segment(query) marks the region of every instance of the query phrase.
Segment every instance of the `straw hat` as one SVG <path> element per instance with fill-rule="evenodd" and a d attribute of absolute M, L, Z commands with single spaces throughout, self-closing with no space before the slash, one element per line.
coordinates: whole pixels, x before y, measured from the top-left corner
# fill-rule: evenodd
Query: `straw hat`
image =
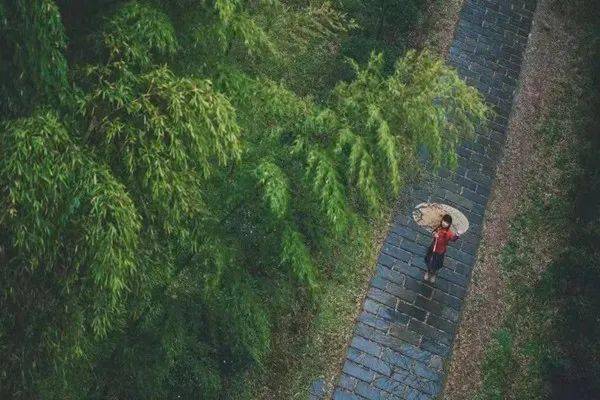
<path fill-rule="evenodd" d="M 436 203 L 420 203 L 415 208 L 413 212 L 413 218 L 417 224 L 431 232 L 432 231 L 439 226 L 443 215 L 448 214 L 452 217 L 452 230 L 459 234 L 463 234 L 469 229 L 469 222 L 465 215 L 457 209 L 446 204 Z"/>

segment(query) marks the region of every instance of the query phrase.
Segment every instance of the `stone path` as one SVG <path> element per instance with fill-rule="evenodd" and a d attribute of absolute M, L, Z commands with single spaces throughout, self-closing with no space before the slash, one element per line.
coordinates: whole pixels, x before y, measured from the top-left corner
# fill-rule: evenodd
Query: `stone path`
<path fill-rule="evenodd" d="M 470 220 L 470 229 L 458 242 L 451 244 L 446 254 L 445 267 L 439 273 L 436 283 L 432 285 L 423 282 L 425 266 L 423 258 L 431 239 L 429 234 L 412 221 L 409 209 L 397 215 L 385 241 L 347 353 L 342 372 L 333 395 L 333 400 L 352 399 L 414 399 L 423 400 L 434 399 L 441 392 L 444 379 L 444 365 L 449 356 L 479 243 L 484 212 L 505 139 L 507 125 L 536 1 L 532 0 L 465 0 L 449 56 L 449 62 L 469 84 L 477 87 L 498 113 L 485 130 L 479 130 L 474 141 L 463 144 L 459 150 L 459 168 L 453 173 L 444 169 L 434 178 L 432 184 L 407 189 L 413 205 L 426 201 L 441 202 L 457 207 Z M 316 382 L 311 389 L 310 399 L 322 399 L 322 383 Z"/>

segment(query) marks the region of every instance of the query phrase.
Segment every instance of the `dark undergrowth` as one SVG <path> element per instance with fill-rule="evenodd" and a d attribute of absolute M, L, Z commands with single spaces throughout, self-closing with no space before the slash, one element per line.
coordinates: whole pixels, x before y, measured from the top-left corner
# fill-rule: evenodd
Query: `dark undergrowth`
<path fill-rule="evenodd" d="M 568 5 L 556 2 L 553 6 L 580 29 L 579 47 L 572 52 L 578 65 L 561 86 L 555 102 L 538 128 L 543 170 L 536 171 L 518 217 L 511 223 L 511 238 L 502 253 L 502 267 L 507 286 L 507 316 L 488 348 L 483 370 L 483 388 L 477 399 L 527 399 L 586 400 L 597 399 L 600 392 L 600 272 L 600 178 L 599 91 L 598 66 L 600 37 L 597 25 L 600 7 L 593 1 L 579 1 Z"/>

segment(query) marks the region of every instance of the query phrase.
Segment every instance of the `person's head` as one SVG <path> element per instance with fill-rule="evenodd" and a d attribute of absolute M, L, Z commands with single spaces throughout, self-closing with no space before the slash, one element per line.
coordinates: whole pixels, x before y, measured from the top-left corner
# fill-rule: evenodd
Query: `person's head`
<path fill-rule="evenodd" d="M 441 223 L 441 227 L 444 228 L 448 228 L 451 226 L 452 222 L 452 218 L 449 214 L 445 214 L 442 218 Z"/>

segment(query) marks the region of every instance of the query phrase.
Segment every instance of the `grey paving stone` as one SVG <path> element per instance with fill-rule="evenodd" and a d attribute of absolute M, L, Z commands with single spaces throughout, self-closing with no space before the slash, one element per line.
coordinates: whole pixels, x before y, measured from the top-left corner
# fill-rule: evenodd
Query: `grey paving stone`
<path fill-rule="evenodd" d="M 430 298 L 433 291 L 433 287 L 426 283 L 421 280 L 417 280 L 410 277 L 406 277 L 405 282 L 405 287 L 413 292 L 422 296 L 426 298 Z"/>
<path fill-rule="evenodd" d="M 452 258 L 460 262 L 468 265 L 472 265 L 474 261 L 474 255 L 464 252 L 452 245 L 450 245 L 447 249 L 446 254 L 447 256 Z M 474 223 L 471 227 L 472 230 L 474 225 Z"/>
<path fill-rule="evenodd" d="M 376 302 L 373 300 L 366 298 L 363 304 L 363 310 L 365 310 L 374 314 L 377 314 L 381 305 L 381 304 Z"/>
<path fill-rule="evenodd" d="M 457 205 L 460 205 L 468 209 L 471 209 L 473 205 L 472 201 L 460 195 L 445 190 L 444 197 L 449 203 Z"/>
<path fill-rule="evenodd" d="M 373 385 L 376 387 L 390 394 L 399 398 L 405 398 L 401 396 L 406 392 L 407 386 L 400 382 L 394 379 L 386 377 L 379 377 L 375 379 Z"/>
<path fill-rule="evenodd" d="M 466 294 L 466 289 L 454 284 L 450 284 L 448 289 L 447 292 L 452 295 L 462 300 Z"/>
<path fill-rule="evenodd" d="M 347 355 L 348 359 L 356 363 L 361 365 L 367 369 L 378 373 L 385 376 L 390 376 L 392 372 L 391 367 L 385 362 L 380 359 L 362 351 L 351 347 L 348 350 Z"/>
<path fill-rule="evenodd" d="M 406 238 L 410 240 L 414 240 L 416 236 L 416 231 L 406 226 L 406 225 L 395 223 L 392 227 L 391 232 L 401 237 Z"/>
<path fill-rule="evenodd" d="M 314 380 L 312 384 L 311 383 L 310 394 L 312 395 L 316 398 L 319 399 L 323 399 L 325 395 L 326 387 L 325 381 L 322 377 L 318 379 Z"/>
<path fill-rule="evenodd" d="M 348 358 L 344 364 L 342 371 L 348 375 L 368 383 L 372 382 L 376 374 L 371 370 L 362 366 L 362 365 L 356 363 L 352 361 Z"/>
<path fill-rule="evenodd" d="M 441 291 L 434 291 L 432 299 L 443 305 L 449 306 L 458 311 L 460 311 L 462 306 L 462 302 L 456 297 L 447 294 Z"/>
<path fill-rule="evenodd" d="M 356 324 L 355 333 L 358 335 L 373 341 L 382 345 L 383 346 L 399 352 L 411 351 L 411 348 L 406 346 L 414 346 L 406 341 L 383 333 L 359 322 Z"/>
<path fill-rule="evenodd" d="M 386 333 L 391 326 L 391 322 L 375 314 L 372 314 L 364 310 L 358 317 L 358 321 L 362 322 L 374 328 L 382 331 Z"/>
<path fill-rule="evenodd" d="M 443 369 L 444 362 L 443 358 L 437 355 L 435 355 L 431 357 L 431 359 L 429 365 L 432 369 L 437 371 L 442 373 Z"/>
<path fill-rule="evenodd" d="M 449 346 L 443 344 L 435 340 L 428 338 L 423 338 L 421 345 L 421 348 L 439 356 L 445 358 L 449 355 L 450 351 Z"/>
<path fill-rule="evenodd" d="M 382 290 L 397 297 L 398 298 L 408 302 L 413 302 L 415 298 L 416 294 L 412 291 L 408 290 L 402 286 L 388 280 L 378 275 L 375 275 L 371 282 L 372 286 Z"/>
<path fill-rule="evenodd" d="M 415 345 L 419 345 L 421 341 L 422 336 L 413 329 L 409 329 L 405 326 L 399 325 L 392 325 L 389 331 L 390 336 L 401 340 L 408 343 Z"/>
<path fill-rule="evenodd" d="M 409 370 L 411 369 L 415 359 L 412 358 L 406 355 L 391 349 L 385 349 L 382 353 L 381 358 L 392 366 L 393 369 L 398 368 Z"/>
<path fill-rule="evenodd" d="M 382 265 L 390 267 L 393 266 L 396 261 L 394 258 L 382 252 L 379 256 L 377 262 Z"/>
<path fill-rule="evenodd" d="M 399 311 L 387 307 L 383 307 L 379 310 L 378 314 L 380 317 L 385 319 L 397 325 L 407 325 L 410 319 L 410 316 Z"/>
<path fill-rule="evenodd" d="M 413 372 L 418 376 L 425 379 L 433 381 L 441 382 L 443 378 L 442 374 L 425 364 L 421 363 L 413 363 L 411 371 Z"/>
<path fill-rule="evenodd" d="M 391 269 L 380 264 L 378 264 L 375 275 L 386 280 L 394 283 L 398 285 L 403 285 L 405 281 L 406 276 L 402 273 L 396 270 Z"/>
<path fill-rule="evenodd" d="M 426 311 L 425 311 L 403 301 L 399 301 L 396 307 L 396 311 L 397 310 L 416 319 L 420 321 L 424 321 L 426 316 Z M 418 298 L 421 296 L 417 297 Z"/>
<path fill-rule="evenodd" d="M 383 254 L 386 254 L 393 258 L 393 259 L 408 262 L 411 258 L 412 254 L 408 251 L 402 248 L 391 245 L 388 243 L 383 243 L 382 250 Z M 404 243 L 404 241 L 401 242 Z"/>
<path fill-rule="evenodd" d="M 367 297 L 375 301 L 390 307 L 395 308 L 397 301 L 396 297 L 375 287 L 371 287 L 367 293 Z"/>
<path fill-rule="evenodd" d="M 351 393 L 340 389 L 336 389 L 333 394 L 332 400 L 363 400 L 365 399 L 362 399 L 356 394 Z"/>
<path fill-rule="evenodd" d="M 426 321 L 427 324 L 432 326 L 439 330 L 443 331 L 451 335 L 454 335 L 456 328 L 456 324 L 453 322 L 431 313 L 430 313 Z"/>
<path fill-rule="evenodd" d="M 435 396 L 440 392 L 441 388 L 441 383 L 436 381 L 431 381 L 418 376 L 409 371 L 399 370 L 390 378 L 403 383 L 407 386 L 430 395 Z"/>
<path fill-rule="evenodd" d="M 354 389 L 358 380 L 355 378 L 344 373 L 342 373 L 338 382 L 338 386 L 337 387 L 344 389 L 350 392 L 352 392 Z"/>
<path fill-rule="evenodd" d="M 424 337 L 434 340 L 444 345 L 449 346 L 452 341 L 452 335 L 445 332 L 441 331 L 436 328 L 414 319 L 411 319 L 409 323 L 409 328 L 414 332 L 420 333 Z"/>
<path fill-rule="evenodd" d="M 427 250 L 427 246 L 422 245 L 417 243 L 413 241 L 405 240 L 404 239 L 400 245 L 401 248 L 407 251 L 412 254 L 425 254 Z"/>
<path fill-rule="evenodd" d="M 389 399 L 389 395 L 381 390 L 373 386 L 367 385 L 361 382 L 359 382 L 356 387 L 355 392 L 357 393 L 365 399 L 370 400 L 384 400 Z"/>
<path fill-rule="evenodd" d="M 351 342 L 351 347 L 355 348 L 364 352 L 372 355 L 376 357 L 380 356 L 383 350 L 382 346 L 376 343 L 366 339 L 359 336 L 354 336 Z"/>
<path fill-rule="evenodd" d="M 443 278 L 464 288 L 468 287 L 467 286 L 467 278 L 450 270 L 446 268 L 443 268 L 438 271 L 437 275 Z"/>

